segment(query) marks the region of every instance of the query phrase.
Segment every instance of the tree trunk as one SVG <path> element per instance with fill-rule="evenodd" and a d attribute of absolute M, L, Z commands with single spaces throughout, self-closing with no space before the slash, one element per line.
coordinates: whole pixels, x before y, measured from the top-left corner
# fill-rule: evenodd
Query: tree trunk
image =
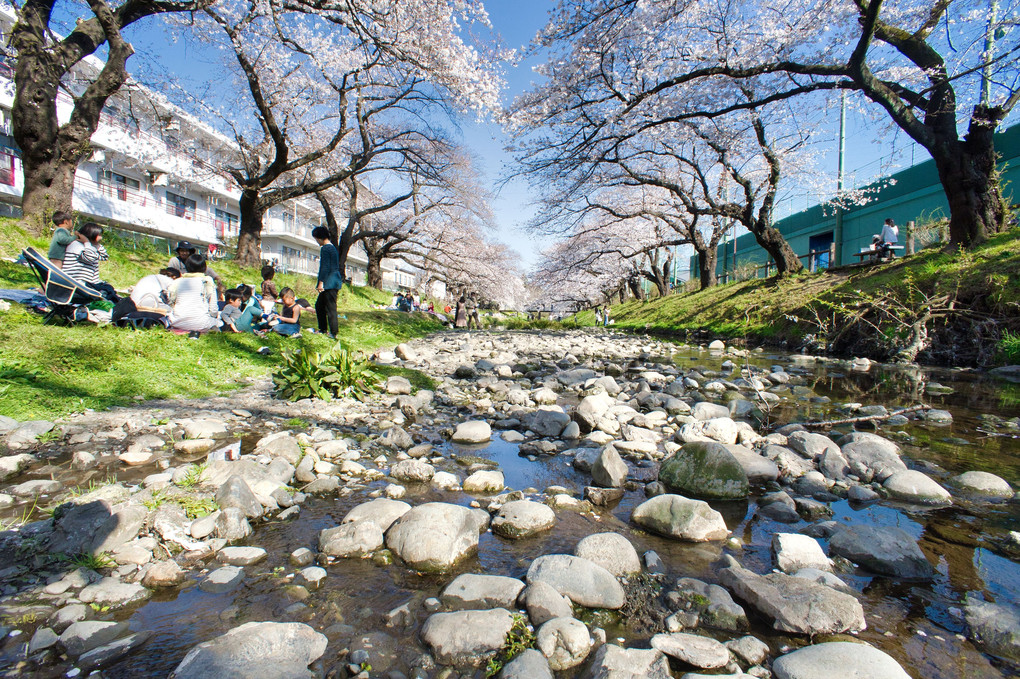
<path fill-rule="evenodd" d="M 767 223 L 757 220 L 749 229 L 755 237 L 757 242 L 770 256 L 776 264 L 777 273 L 779 277 L 800 271 L 804 268 L 800 259 L 778 229 Z M 734 272 L 736 269 L 736 262 L 734 262 Z"/>
<path fill-rule="evenodd" d="M 383 276 L 381 263 L 383 258 L 382 248 L 377 246 L 369 238 L 362 241 L 367 260 L 366 269 L 366 281 L 368 286 L 381 290 L 383 289 Z"/>
<path fill-rule="evenodd" d="M 23 152 L 22 157 L 24 176 L 24 185 L 22 203 L 23 223 L 30 234 L 39 235 L 45 234 L 50 224 L 49 217 L 56 209 L 72 214 L 72 197 L 76 165 L 69 164 L 53 156 L 46 158 L 43 152 L 30 159 Z"/>
<path fill-rule="evenodd" d="M 643 288 L 642 288 L 640 279 L 636 274 L 628 277 L 627 284 L 636 300 L 640 301 L 644 301 L 646 297 Z"/>
<path fill-rule="evenodd" d="M 974 246 L 1005 229 L 1007 220 L 1007 207 L 1003 198 L 997 170 L 992 128 L 972 123 L 964 141 L 955 140 L 943 142 L 931 151 L 950 209 L 950 242 L 965 247 Z M 980 112 L 975 110 L 975 119 L 979 118 Z"/>
<path fill-rule="evenodd" d="M 264 210 L 259 203 L 257 190 L 251 189 L 243 189 L 239 201 L 240 223 L 236 257 L 236 264 L 242 268 L 251 268 L 260 266 L 262 262 L 261 237 L 263 226 Z"/>
<path fill-rule="evenodd" d="M 717 281 L 716 269 L 717 265 L 717 247 L 712 246 L 702 249 L 697 249 L 700 285 L 701 290 L 707 289 L 716 285 Z"/>

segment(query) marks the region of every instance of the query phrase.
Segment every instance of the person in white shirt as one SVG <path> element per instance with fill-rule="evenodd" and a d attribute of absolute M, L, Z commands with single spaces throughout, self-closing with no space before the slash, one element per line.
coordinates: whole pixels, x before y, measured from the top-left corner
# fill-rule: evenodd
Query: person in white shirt
<path fill-rule="evenodd" d="M 174 280 L 180 278 L 181 272 L 176 269 L 167 268 L 162 270 L 157 274 L 153 274 L 143 277 L 131 290 L 130 297 L 139 311 L 152 311 L 166 313 L 170 311 L 170 306 L 166 303 L 164 294 Z"/>
<path fill-rule="evenodd" d="M 211 277 L 206 275 L 206 258 L 198 253 L 188 257 L 185 262 L 187 273 L 171 283 L 166 292 L 167 299 L 172 309 L 169 318 L 171 328 L 189 331 L 189 337 L 196 337 L 202 332 L 216 329 L 220 326 L 216 286 Z"/>
<path fill-rule="evenodd" d="M 880 236 L 882 256 L 884 257 L 892 254 L 891 246 L 898 244 L 898 228 L 892 218 L 886 218 Z"/>

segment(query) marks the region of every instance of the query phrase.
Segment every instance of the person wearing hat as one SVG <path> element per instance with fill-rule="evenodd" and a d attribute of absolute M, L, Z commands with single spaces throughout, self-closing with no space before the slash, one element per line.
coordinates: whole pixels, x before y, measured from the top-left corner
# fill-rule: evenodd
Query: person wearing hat
<path fill-rule="evenodd" d="M 187 272 L 185 264 L 190 255 L 198 254 L 198 247 L 187 241 L 179 241 L 176 250 L 176 256 L 171 258 L 166 268 L 175 269 L 181 272 L 182 275 Z M 218 296 L 222 298 L 224 286 L 220 278 L 212 268 L 207 267 L 204 274 L 211 277 L 215 284 Z"/>

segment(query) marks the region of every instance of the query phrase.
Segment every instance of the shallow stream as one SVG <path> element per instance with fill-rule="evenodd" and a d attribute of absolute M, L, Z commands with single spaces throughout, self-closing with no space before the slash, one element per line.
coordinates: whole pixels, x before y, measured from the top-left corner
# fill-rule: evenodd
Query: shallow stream
<path fill-rule="evenodd" d="M 168 595 L 156 595 L 142 606 L 121 615 L 135 629 L 151 630 L 155 635 L 143 648 L 102 672 L 111 679 L 167 676 L 192 646 L 249 620 L 300 620 L 322 630 L 332 627 L 323 667 L 332 668 L 341 649 L 371 648 L 373 677 L 393 668 L 409 674 L 410 664 L 423 652 L 417 633 L 426 615 L 421 601 L 435 595 L 459 573 L 475 572 L 523 577 L 532 558 L 544 554 L 572 551 L 579 539 L 594 532 L 617 531 L 626 535 L 640 552 L 656 550 L 672 577 L 692 576 L 712 582 L 724 544 L 682 544 L 639 531 L 629 520 L 631 510 L 645 499 L 642 489 L 630 490 L 618 505 L 586 514 L 559 510 L 557 528 L 539 537 L 510 542 L 486 532 L 480 539 L 478 555 L 461 564 L 456 572 L 440 576 L 420 576 L 398 563 L 378 565 L 370 559 L 337 561 L 326 567 L 329 575 L 322 588 L 312 592 L 299 608 L 288 594 L 289 554 L 301 546 L 316 550 L 319 531 L 338 524 L 347 511 L 387 484 L 384 479 L 343 497 L 309 497 L 296 521 L 260 524 L 248 542 L 268 550 L 269 559 L 247 569 L 244 585 L 229 594 L 211 595 L 193 586 Z M 951 508 L 926 510 L 884 502 L 861 507 L 843 500 L 830 506 L 841 523 L 895 525 L 914 535 L 939 572 L 934 583 L 895 583 L 890 580 L 843 573 L 840 577 L 861 592 L 869 628 L 858 636 L 894 656 L 913 677 L 988 679 L 1015 675 L 1009 666 L 985 654 L 966 638 L 960 603 L 968 595 L 1014 607 L 1020 602 L 1020 564 L 1002 555 L 997 543 L 1011 530 L 1020 530 L 1020 503 L 973 503 L 958 499 Z M 951 411 L 954 421 L 945 427 L 919 421 L 877 432 L 900 442 L 910 465 L 927 471 L 947 486 L 950 475 L 971 470 L 990 471 L 1020 486 L 1020 432 L 989 428 L 983 416 L 990 414 L 1006 419 L 1020 417 L 1020 385 L 964 371 L 873 366 L 868 372 L 856 372 L 843 365 L 795 361 L 785 354 L 754 354 L 751 363 L 765 368 L 778 364 L 804 379 L 805 395 L 791 398 L 768 415 L 772 426 L 809 419 L 836 419 L 849 415 L 840 405 L 850 402 L 897 407 L 925 403 Z M 578 494 L 591 477 L 574 470 L 567 455 L 531 459 L 518 455 L 518 446 L 496 438 L 488 445 L 467 448 L 446 443 L 439 449 L 448 456 L 443 470 L 465 472 L 453 456 L 475 456 L 492 460 L 503 471 L 508 489 L 539 493 L 550 486 L 563 486 Z M 742 564 L 760 573 L 771 569 L 770 540 L 775 532 L 796 532 L 809 524 L 779 524 L 755 513 L 754 497 L 747 503 L 712 503 L 744 545 Z M 694 368 L 707 375 L 722 373 L 723 358 L 695 351 L 671 357 L 682 369 Z M 805 641 L 775 633 L 766 621 L 752 617 L 752 633 L 772 645 L 773 652 Z M 467 504 L 473 497 L 410 486 L 406 502 L 437 500 Z M 411 600 L 418 622 L 406 627 L 386 628 L 381 615 Z M 641 638 L 625 625 L 609 624 L 609 636 L 639 645 Z M 946 386 L 950 393 L 929 393 L 931 382 Z"/>

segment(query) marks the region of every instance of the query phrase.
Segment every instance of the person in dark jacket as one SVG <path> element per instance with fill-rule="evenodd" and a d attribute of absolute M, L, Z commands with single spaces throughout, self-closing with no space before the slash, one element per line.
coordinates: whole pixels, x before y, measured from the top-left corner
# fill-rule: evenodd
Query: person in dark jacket
<path fill-rule="evenodd" d="M 327 329 L 331 338 L 335 338 L 338 331 L 337 302 L 337 295 L 343 284 L 343 273 L 339 268 L 339 254 L 337 248 L 330 242 L 328 229 L 320 226 L 313 229 L 312 236 L 320 246 L 320 260 L 317 287 L 319 293 L 315 305 L 319 331 L 325 333 Z"/>

